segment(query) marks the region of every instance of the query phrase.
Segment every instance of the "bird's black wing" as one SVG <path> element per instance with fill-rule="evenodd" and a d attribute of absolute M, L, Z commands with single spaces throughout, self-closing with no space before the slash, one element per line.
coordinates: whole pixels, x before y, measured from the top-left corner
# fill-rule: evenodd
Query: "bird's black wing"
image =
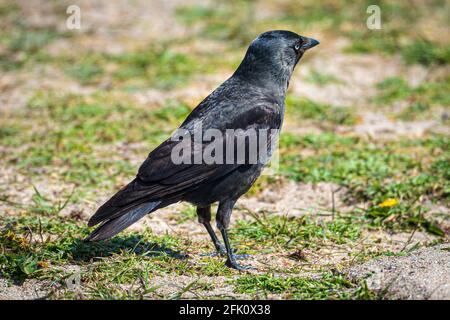
<path fill-rule="evenodd" d="M 148 157 L 141 166 L 136 177 L 132 182 L 122 189 L 102 206 L 89 221 L 89 225 L 94 225 L 102 221 L 120 216 L 138 205 L 148 202 L 163 202 L 167 200 L 174 202 L 185 193 L 203 185 L 210 183 L 226 175 L 243 164 L 175 164 L 171 159 L 172 150 L 179 142 L 168 139 L 150 153 Z M 224 133 L 224 129 L 252 129 L 256 130 L 265 129 L 279 129 L 282 117 L 279 105 L 272 103 L 261 103 L 248 109 L 236 110 L 236 106 L 229 107 L 229 115 L 226 121 L 221 121 L 221 125 L 218 129 Z M 214 118 L 222 116 L 228 108 L 224 107 L 216 113 L 211 112 L 203 119 L 205 123 L 214 123 Z M 209 143 L 202 145 L 201 150 Z"/>

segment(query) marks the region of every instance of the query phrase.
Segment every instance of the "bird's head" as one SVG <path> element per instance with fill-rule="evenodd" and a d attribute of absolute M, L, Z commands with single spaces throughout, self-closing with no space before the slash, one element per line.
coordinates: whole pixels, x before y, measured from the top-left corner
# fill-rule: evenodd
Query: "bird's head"
<path fill-rule="evenodd" d="M 248 80 L 263 86 L 281 86 L 284 91 L 286 90 L 292 73 L 295 67 L 305 52 L 309 49 L 319 44 L 317 40 L 299 35 L 291 31 L 277 30 L 266 32 L 258 36 L 250 45 L 244 58 L 235 74 Z"/>

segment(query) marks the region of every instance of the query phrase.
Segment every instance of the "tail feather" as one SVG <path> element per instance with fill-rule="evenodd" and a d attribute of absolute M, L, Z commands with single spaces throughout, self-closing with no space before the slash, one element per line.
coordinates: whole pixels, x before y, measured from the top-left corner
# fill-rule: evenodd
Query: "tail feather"
<path fill-rule="evenodd" d="M 85 241 L 98 241 L 110 238 L 131 225 L 149 213 L 156 209 L 161 203 L 161 201 L 154 202 L 149 202 L 138 205 L 124 213 L 111 219 L 109 219 L 104 222 L 85 239 Z"/>
<path fill-rule="evenodd" d="M 149 201 L 146 192 L 148 187 L 141 185 L 136 178 L 119 191 L 111 198 L 102 205 L 89 220 L 88 226 L 91 227 L 99 223 L 104 221 L 111 220 L 120 216 L 141 204 Z"/>

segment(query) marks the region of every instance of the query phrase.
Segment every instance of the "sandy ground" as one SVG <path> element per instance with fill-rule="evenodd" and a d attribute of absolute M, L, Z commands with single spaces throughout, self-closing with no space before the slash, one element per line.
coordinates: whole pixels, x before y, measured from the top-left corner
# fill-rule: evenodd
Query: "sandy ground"
<path fill-rule="evenodd" d="M 390 299 L 412 299 L 416 300 L 431 299 L 433 300 L 440 299 L 450 300 L 450 244 L 445 244 L 432 247 L 419 249 L 406 256 L 398 257 L 387 257 L 380 259 L 373 260 L 358 266 L 352 267 L 348 272 L 351 277 L 355 279 L 366 279 L 368 287 L 383 295 Z"/>

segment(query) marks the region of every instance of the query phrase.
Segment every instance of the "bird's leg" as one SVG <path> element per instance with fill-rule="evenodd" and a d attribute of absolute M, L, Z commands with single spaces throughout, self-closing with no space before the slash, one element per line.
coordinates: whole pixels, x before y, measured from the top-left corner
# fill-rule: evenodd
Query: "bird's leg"
<path fill-rule="evenodd" d="M 197 207 L 197 209 L 198 221 L 204 225 L 214 244 L 217 254 L 221 255 L 225 255 L 226 251 L 223 245 L 221 244 L 210 223 L 211 219 L 211 206 L 207 206 L 205 207 Z"/>
<path fill-rule="evenodd" d="M 239 270 L 244 270 L 253 269 L 252 267 L 239 265 L 236 261 L 236 256 L 231 248 L 227 231 L 229 224 L 232 211 L 236 200 L 227 200 L 219 203 L 219 205 L 216 217 L 217 227 L 221 232 L 224 242 L 226 250 L 227 257 L 226 266 Z"/>

